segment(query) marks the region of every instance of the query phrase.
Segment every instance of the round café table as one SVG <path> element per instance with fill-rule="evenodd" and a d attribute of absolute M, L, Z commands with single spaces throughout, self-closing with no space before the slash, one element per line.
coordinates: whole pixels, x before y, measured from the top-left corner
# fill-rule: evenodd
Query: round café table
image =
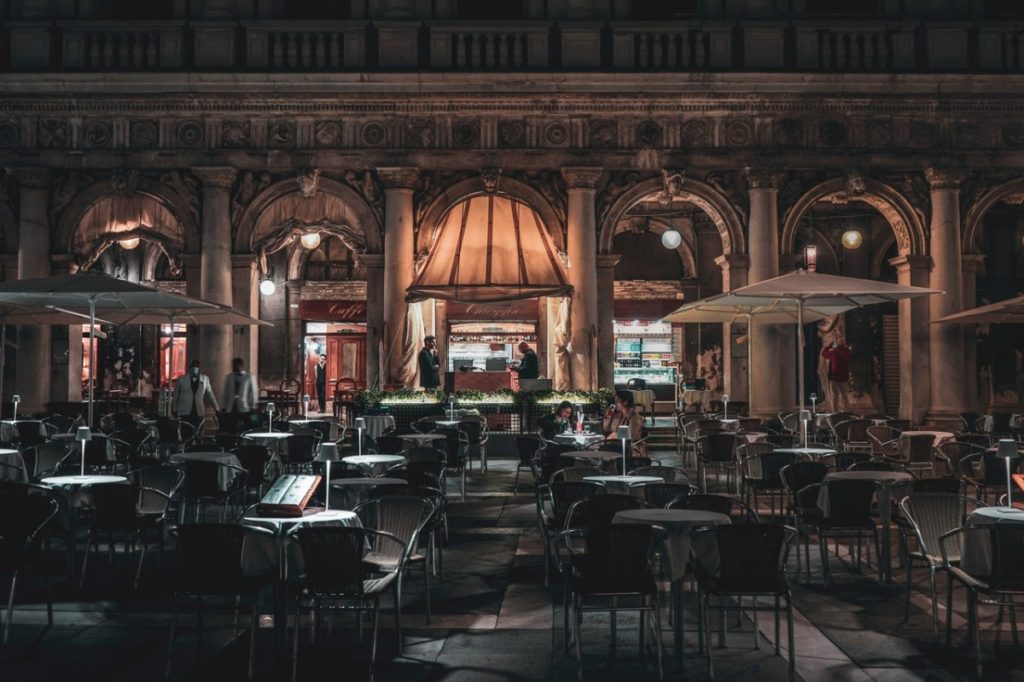
<path fill-rule="evenodd" d="M 991 573 L 992 551 L 990 536 L 986 533 L 969 532 L 965 534 L 961 559 L 961 568 L 969 574 L 986 576 Z M 1024 524 L 1024 509 L 992 506 L 978 508 L 967 517 L 964 527 L 981 527 L 996 524 Z"/>
<path fill-rule="evenodd" d="M 461 420 L 442 420 L 438 421 L 433 422 L 437 427 L 448 428 L 456 428 L 462 423 Z"/>
<path fill-rule="evenodd" d="M 677 615 L 674 626 L 674 643 L 677 657 L 681 660 L 683 654 L 682 581 L 692 555 L 698 557 L 703 565 L 710 570 L 717 570 L 718 559 L 717 546 L 706 538 L 701 538 L 699 542 L 693 543 L 692 530 L 704 527 L 731 524 L 730 516 L 709 511 L 681 509 L 636 509 L 621 511 L 615 514 L 612 524 L 625 524 L 630 523 L 656 525 L 664 529 L 665 533 L 661 538 L 661 555 L 665 558 Z"/>
<path fill-rule="evenodd" d="M 933 436 L 935 446 L 947 441 L 954 440 L 956 437 L 954 433 L 948 431 L 932 430 L 910 430 L 900 433 L 900 438 L 914 436 L 922 436 L 929 435 Z"/>
<path fill-rule="evenodd" d="M 203 461 L 243 468 L 241 462 L 234 453 L 219 451 L 212 451 L 208 452 L 195 452 L 175 453 L 168 458 L 171 463 L 183 463 L 187 461 Z M 231 486 L 239 472 L 225 467 L 218 467 L 218 485 L 222 491 L 228 490 Z"/>
<path fill-rule="evenodd" d="M 604 486 L 607 492 L 621 491 L 627 494 L 631 493 L 632 489 L 653 483 L 664 483 L 663 478 L 654 476 L 607 475 L 584 476 L 584 481 L 597 483 Z"/>
<path fill-rule="evenodd" d="M 557 434 L 553 437 L 553 441 L 559 444 L 571 446 L 579 450 L 585 449 L 597 443 L 603 442 L 605 439 L 604 435 L 600 433 L 579 433 L 561 433 Z"/>
<path fill-rule="evenodd" d="M 12 480 L 26 483 L 29 482 L 29 478 L 26 466 L 20 451 L 16 449 L 0 448 L 0 464 L 4 464 L 8 466 L 0 468 L 0 480 Z M 16 472 L 20 470 L 20 475 Z"/>
<path fill-rule="evenodd" d="M 368 478 L 346 478 L 333 480 L 330 485 L 331 491 L 331 507 L 350 510 L 369 499 L 374 490 L 381 487 L 400 485 L 408 485 L 408 480 L 390 477 L 370 477 Z"/>
<path fill-rule="evenodd" d="M 430 447 L 434 445 L 433 441 L 442 440 L 447 440 L 446 434 L 428 433 L 424 434 L 416 433 L 411 434 L 403 434 L 397 437 L 408 444 L 408 447 Z"/>
<path fill-rule="evenodd" d="M 67 532 L 67 567 L 68 575 L 74 580 L 76 569 L 76 563 L 74 558 L 75 546 L 75 509 L 93 507 L 93 496 L 88 492 L 88 488 L 94 485 L 111 484 L 123 484 L 128 482 L 127 477 L 116 475 L 92 475 L 88 474 L 84 476 L 76 475 L 53 476 L 41 479 L 40 483 L 59 490 L 62 503 L 62 509 L 61 513 L 65 520 Z"/>
<path fill-rule="evenodd" d="M 284 440 L 291 438 L 294 434 L 283 431 L 275 431 L 271 432 L 253 432 L 241 434 L 243 438 L 261 441 L 271 452 L 275 456 L 281 457 L 282 453 L 281 451 Z"/>
<path fill-rule="evenodd" d="M 400 464 L 404 464 L 406 460 L 405 456 L 394 454 L 368 454 L 366 455 L 359 455 L 349 456 L 342 458 L 343 462 L 361 467 L 369 472 L 372 477 L 382 477 L 390 467 Z"/>
<path fill-rule="evenodd" d="M 892 489 L 909 486 L 914 479 L 910 473 L 886 471 L 844 471 L 831 473 L 826 476 L 820 489 L 817 504 L 827 517 L 829 513 L 828 484 L 831 481 L 854 480 L 875 482 L 877 489 L 878 508 L 881 519 L 881 533 L 882 555 L 880 559 L 883 577 L 886 582 L 892 582 L 890 529 L 892 505 L 891 501 Z"/>
<path fill-rule="evenodd" d="M 800 455 L 810 459 L 817 460 L 824 456 L 837 454 L 837 450 L 829 448 L 795 447 L 790 448 L 777 448 L 772 451 L 774 453 L 790 453 Z"/>

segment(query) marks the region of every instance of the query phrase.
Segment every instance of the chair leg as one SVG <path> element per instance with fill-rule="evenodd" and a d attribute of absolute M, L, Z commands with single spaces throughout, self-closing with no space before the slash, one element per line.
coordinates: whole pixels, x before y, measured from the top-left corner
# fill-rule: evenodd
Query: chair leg
<path fill-rule="evenodd" d="M 431 622 L 431 606 L 430 583 L 430 573 L 429 568 L 425 562 L 423 566 L 424 574 L 424 578 L 426 622 L 429 626 Z"/>
<path fill-rule="evenodd" d="M 203 605 L 203 599 L 200 594 L 197 598 L 197 639 L 196 643 L 197 647 L 197 661 L 202 658 L 203 650 L 203 632 L 204 628 Z"/>
<path fill-rule="evenodd" d="M 582 682 L 583 678 L 583 670 L 581 640 L 582 618 L 582 612 L 577 598 L 574 594 L 572 601 L 573 607 L 574 634 L 577 674 L 577 678 L 578 682 Z"/>
<path fill-rule="evenodd" d="M 654 634 L 657 655 L 658 659 L 658 680 L 664 680 L 663 661 L 663 646 L 661 634 L 661 617 L 660 602 L 656 593 L 654 599 L 654 609 L 653 613 L 654 623 Z"/>
<path fill-rule="evenodd" d="M 780 622 L 781 608 L 780 599 L 777 594 L 774 599 L 774 629 L 775 651 L 776 656 L 780 654 Z"/>
<path fill-rule="evenodd" d="M 140 532 L 138 540 L 139 548 L 139 560 L 133 585 L 133 590 L 137 592 L 139 584 L 145 556 L 146 544 L 144 541 Z"/>
<path fill-rule="evenodd" d="M 400 571 L 398 577 L 395 582 L 394 595 L 394 613 L 398 651 L 400 655 L 402 651 L 402 644 L 403 640 L 401 628 L 401 614 L 402 592 L 402 583 L 403 575 Z"/>
<path fill-rule="evenodd" d="M 299 644 L 301 624 L 301 594 L 296 600 L 294 628 L 292 660 L 292 682 L 295 682 L 297 678 L 298 658 Z M 315 607 L 315 598 L 314 600 L 314 609 Z"/>
<path fill-rule="evenodd" d="M 255 674 L 255 658 L 256 642 L 258 631 L 258 598 L 254 594 L 251 610 L 250 636 L 249 659 L 249 664 L 248 679 L 253 681 Z"/>
<path fill-rule="evenodd" d="M 8 600 L 6 618 L 6 626 L 4 632 L 3 643 L 7 644 L 9 640 L 12 624 L 14 598 L 15 594 L 17 579 L 17 572 L 15 572 L 12 577 Z"/>
<path fill-rule="evenodd" d="M 905 562 L 906 579 L 904 607 L 904 622 L 908 622 L 910 615 L 910 598 L 912 586 L 912 561 L 908 556 Z M 934 585 L 934 569 L 932 569 L 932 580 Z"/>
<path fill-rule="evenodd" d="M 831 577 L 829 567 L 829 560 L 826 539 L 825 535 L 819 534 L 819 550 L 820 558 L 822 563 L 823 581 L 826 586 L 831 585 Z"/>
<path fill-rule="evenodd" d="M 978 595 L 974 590 L 969 588 L 968 591 L 972 616 L 971 621 L 973 636 L 973 642 L 975 650 L 975 663 L 977 679 L 981 680 L 983 677 L 982 654 L 980 640 L 980 630 L 978 600 Z"/>
<path fill-rule="evenodd" d="M 173 647 L 177 623 L 179 602 L 180 596 L 176 593 L 174 596 L 172 606 L 172 618 L 169 633 L 167 661 L 164 676 L 165 680 L 170 678 L 173 658 Z"/>
<path fill-rule="evenodd" d="M 369 682 L 373 682 L 377 653 L 380 616 L 380 608 L 379 597 L 374 601 L 374 621 L 372 638 L 370 668 Z"/>
<path fill-rule="evenodd" d="M 939 638 L 938 627 L 937 595 L 936 576 L 936 569 L 934 566 L 930 566 L 931 607 L 932 611 L 933 634 L 937 642 Z M 908 593 L 908 601 L 909 599 L 909 591 Z"/>
<path fill-rule="evenodd" d="M 953 581 L 952 572 L 947 571 L 947 590 L 946 613 L 946 638 L 945 645 L 947 649 L 950 648 L 951 642 L 952 623 L 953 603 Z"/>
<path fill-rule="evenodd" d="M 707 635 L 707 646 L 708 674 L 710 679 L 714 679 L 713 648 L 711 641 L 710 618 L 710 604 L 709 595 L 705 593 L 703 596 L 704 624 Z"/>
<path fill-rule="evenodd" d="M 95 530 L 91 528 L 86 537 L 86 544 L 84 550 L 84 554 L 79 584 L 80 591 L 84 586 L 90 548 L 96 540 L 95 535 Z"/>
<path fill-rule="evenodd" d="M 794 626 L 793 607 L 791 594 L 787 593 L 786 597 L 787 601 L 787 622 L 788 634 L 789 656 L 789 678 L 791 682 L 795 679 L 795 647 Z"/>
<path fill-rule="evenodd" d="M 759 631 L 759 621 L 758 600 L 755 595 L 752 599 L 753 610 L 752 608 L 753 624 L 754 644 L 756 650 L 760 650 L 761 646 Z M 739 598 L 740 605 L 742 605 L 742 597 Z"/>

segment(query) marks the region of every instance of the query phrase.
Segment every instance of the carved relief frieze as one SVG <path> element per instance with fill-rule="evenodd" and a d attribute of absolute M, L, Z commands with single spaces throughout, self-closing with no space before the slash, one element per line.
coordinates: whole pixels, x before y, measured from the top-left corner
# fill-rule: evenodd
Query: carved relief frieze
<path fill-rule="evenodd" d="M 38 120 L 36 135 L 37 144 L 44 149 L 65 149 L 69 147 L 71 139 L 70 135 L 68 122 L 64 119 L 52 118 L 46 118 Z"/>
<path fill-rule="evenodd" d="M 682 147 L 687 148 L 702 148 L 711 146 L 712 138 L 712 129 L 708 121 L 704 119 L 693 119 L 695 120 L 684 121 L 680 131 L 680 142 Z"/>
<path fill-rule="evenodd" d="M 385 147 L 389 141 L 388 128 L 380 121 L 369 121 L 362 124 L 360 129 L 359 138 L 362 144 L 368 147 L 375 148 Z"/>
<path fill-rule="evenodd" d="M 202 147 L 205 139 L 204 127 L 200 122 L 194 121 L 185 121 L 178 124 L 175 133 L 175 137 L 179 146 L 190 148 Z"/>
<path fill-rule="evenodd" d="M 603 149 L 613 148 L 618 145 L 618 126 L 616 120 L 603 119 L 598 120 L 589 121 L 587 138 L 590 148 Z"/>
<path fill-rule="evenodd" d="M 221 145 L 227 148 L 243 148 L 251 146 L 252 142 L 251 127 L 251 122 L 248 120 L 238 119 L 222 121 L 221 128 Z"/>
<path fill-rule="evenodd" d="M 195 224 L 200 224 L 200 181 L 187 171 L 172 170 L 160 175 L 160 182 L 177 195 L 188 209 Z"/>
<path fill-rule="evenodd" d="M 384 225 L 384 195 L 383 186 L 376 174 L 369 170 L 357 171 L 349 170 L 344 173 L 341 180 L 360 194 L 374 213 L 380 225 Z"/>
<path fill-rule="evenodd" d="M 527 146 L 527 124 L 521 120 L 513 119 L 499 121 L 497 127 L 497 143 L 499 148 L 509 149 L 522 148 Z"/>
<path fill-rule="evenodd" d="M 138 150 L 149 150 L 156 149 L 159 145 L 159 127 L 157 122 L 150 120 L 135 120 L 130 123 L 129 130 L 129 144 L 130 148 Z"/>
<path fill-rule="evenodd" d="M 612 206 L 620 196 L 638 184 L 646 176 L 637 171 L 611 171 L 606 174 L 608 179 L 603 188 L 598 191 L 596 205 L 596 224 L 603 225 Z"/>
<path fill-rule="evenodd" d="M 317 121 L 314 125 L 313 137 L 315 146 L 323 148 L 333 148 L 342 146 L 343 140 L 343 130 L 341 122 L 333 120 Z"/>
<path fill-rule="evenodd" d="M 436 146 L 436 139 L 435 120 L 424 118 L 415 118 L 405 122 L 405 145 L 410 148 L 419 149 L 429 149 Z"/>
<path fill-rule="evenodd" d="M 296 143 L 296 132 L 297 128 L 295 120 L 285 119 L 278 119 L 270 122 L 268 129 L 268 146 L 275 148 L 293 148 Z"/>
<path fill-rule="evenodd" d="M 255 173 L 246 171 L 238 175 L 231 199 L 231 219 L 233 227 L 237 225 L 243 212 L 256 196 L 272 183 L 273 179 L 268 172 Z"/>
<path fill-rule="evenodd" d="M 94 179 L 91 175 L 77 171 L 71 171 L 56 177 L 50 196 L 49 215 L 51 224 L 55 225 L 63 212 L 75 197 L 83 188 L 92 183 Z"/>
<path fill-rule="evenodd" d="M 106 149 L 111 147 L 113 138 L 112 126 L 109 120 L 93 119 L 85 122 L 83 129 L 83 138 L 84 146 L 89 149 Z"/>

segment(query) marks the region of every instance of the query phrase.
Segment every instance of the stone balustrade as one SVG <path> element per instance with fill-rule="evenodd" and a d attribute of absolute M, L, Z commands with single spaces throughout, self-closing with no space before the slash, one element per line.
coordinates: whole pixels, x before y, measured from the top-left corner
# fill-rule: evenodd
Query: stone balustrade
<path fill-rule="evenodd" d="M 245 65 L 250 68 L 274 70 L 335 70 L 358 68 L 365 65 L 366 45 L 366 27 L 363 23 L 304 22 L 277 22 L 269 24 L 251 24 L 245 26 L 247 60 Z"/>
<path fill-rule="evenodd" d="M 183 24 L 169 25 L 164 22 L 133 23 L 122 27 L 112 23 L 91 22 L 61 25 L 63 68 L 111 71 L 175 69 L 183 67 Z"/>
<path fill-rule="evenodd" d="M 430 27 L 430 66 L 434 68 L 484 71 L 497 70 L 520 70 L 534 68 L 546 68 L 550 65 L 548 45 L 549 39 L 549 26 L 545 24 L 517 24 L 488 26 L 484 27 L 451 24 Z"/>

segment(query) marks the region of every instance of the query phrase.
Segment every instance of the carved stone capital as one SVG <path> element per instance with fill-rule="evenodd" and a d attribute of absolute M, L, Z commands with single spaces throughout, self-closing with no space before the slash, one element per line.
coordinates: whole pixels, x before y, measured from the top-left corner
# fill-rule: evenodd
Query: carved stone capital
<path fill-rule="evenodd" d="M 954 168 L 940 168 L 930 167 L 925 170 L 925 177 L 929 185 L 931 190 L 944 190 L 959 189 L 964 180 L 967 178 L 968 174 L 965 170 Z"/>
<path fill-rule="evenodd" d="M 382 185 L 385 190 L 394 189 L 415 189 L 419 181 L 420 171 L 419 167 L 377 167 L 376 172 Z"/>
<path fill-rule="evenodd" d="M 595 189 L 604 172 L 602 168 L 592 167 L 562 167 L 561 172 L 566 184 L 567 189 Z"/>
<path fill-rule="evenodd" d="M 734 269 L 738 271 L 745 271 L 749 270 L 750 258 L 747 254 L 727 254 L 715 258 L 714 262 L 725 272 L 727 272 Z"/>
<path fill-rule="evenodd" d="M 25 189 L 47 189 L 55 173 L 51 169 L 43 167 L 31 167 L 13 166 L 6 169 L 7 174 L 15 178 L 18 182 L 19 187 Z"/>
<path fill-rule="evenodd" d="M 961 268 L 966 273 L 976 273 L 983 270 L 986 256 L 977 254 L 961 254 Z"/>
<path fill-rule="evenodd" d="M 888 261 L 898 272 L 903 270 L 930 272 L 932 265 L 932 260 L 930 256 L 924 255 L 915 255 L 909 254 L 896 257 Z"/>
<path fill-rule="evenodd" d="M 744 176 L 747 182 L 748 189 L 754 190 L 757 189 L 778 189 L 782 175 L 780 172 L 769 169 L 757 169 L 748 167 L 744 169 Z"/>
<path fill-rule="evenodd" d="M 596 265 L 598 269 L 613 269 L 620 261 L 622 257 L 620 254 L 598 254 L 596 258 Z"/>
<path fill-rule="evenodd" d="M 229 167 L 195 167 L 190 170 L 201 181 L 203 189 L 210 188 L 216 188 L 228 190 L 232 188 L 237 174 L 236 169 Z"/>
<path fill-rule="evenodd" d="M 356 259 L 359 265 L 369 270 L 372 269 L 381 269 L 385 266 L 384 259 L 384 254 L 374 253 L 362 253 L 356 255 Z"/>

